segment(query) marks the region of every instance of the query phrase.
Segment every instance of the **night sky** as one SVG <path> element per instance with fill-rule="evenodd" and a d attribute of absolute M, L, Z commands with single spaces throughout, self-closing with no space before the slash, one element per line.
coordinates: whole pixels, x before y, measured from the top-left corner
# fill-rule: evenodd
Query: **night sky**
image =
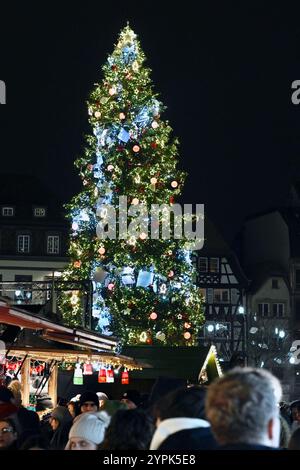
<path fill-rule="evenodd" d="M 152 77 L 161 100 L 169 108 L 162 117 L 168 119 L 180 141 L 180 165 L 189 173 L 182 200 L 191 203 L 204 203 L 207 212 L 230 241 L 246 216 L 287 202 L 291 180 L 300 176 L 300 107 L 291 103 L 291 83 L 300 78 L 300 5 L 277 6 L 270 2 L 208 2 L 185 2 L 175 7 L 171 1 L 85 1 L 80 7 L 71 2 L 47 2 L 28 2 L 22 6 L 0 7 L 0 80 L 5 80 L 7 89 L 7 104 L 0 107 L 0 133 L 1 179 L 7 172 L 30 173 L 40 177 L 64 202 L 81 189 L 81 182 L 73 165 L 74 159 L 82 153 L 84 142 L 83 135 L 89 132 L 86 101 L 94 83 L 102 78 L 101 66 L 112 51 L 120 30 L 128 21 L 138 35 L 152 71 Z"/>

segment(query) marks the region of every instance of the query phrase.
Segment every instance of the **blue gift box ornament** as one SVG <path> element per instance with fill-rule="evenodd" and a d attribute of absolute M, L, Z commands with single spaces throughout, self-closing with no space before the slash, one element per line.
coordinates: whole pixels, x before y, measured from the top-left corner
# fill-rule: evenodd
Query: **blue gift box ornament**
<path fill-rule="evenodd" d="M 139 287 L 146 287 L 150 286 L 153 282 L 154 274 L 153 272 L 141 270 L 138 275 L 136 286 Z"/>
<path fill-rule="evenodd" d="M 127 143 L 130 138 L 130 134 L 123 128 L 122 127 L 118 135 L 118 139 L 125 143 Z"/>

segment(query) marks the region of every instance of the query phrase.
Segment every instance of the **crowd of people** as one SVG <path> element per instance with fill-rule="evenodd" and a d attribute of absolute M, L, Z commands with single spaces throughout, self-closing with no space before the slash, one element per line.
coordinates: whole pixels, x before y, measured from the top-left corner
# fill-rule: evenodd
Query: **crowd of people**
<path fill-rule="evenodd" d="M 61 399 L 58 405 L 41 419 L 36 412 L 29 410 L 22 406 L 20 395 L 20 382 L 13 381 L 6 387 L 0 386 L 0 450 L 156 450 L 165 451 L 230 450 L 273 450 L 277 449 L 300 450 L 300 400 L 290 404 L 281 402 L 281 385 L 277 378 L 266 370 L 250 368 L 234 368 L 208 386 L 188 385 L 179 380 L 159 377 L 148 396 L 141 396 L 137 390 L 129 390 L 118 400 L 112 399 L 102 392 L 86 391 L 67 402 Z"/>

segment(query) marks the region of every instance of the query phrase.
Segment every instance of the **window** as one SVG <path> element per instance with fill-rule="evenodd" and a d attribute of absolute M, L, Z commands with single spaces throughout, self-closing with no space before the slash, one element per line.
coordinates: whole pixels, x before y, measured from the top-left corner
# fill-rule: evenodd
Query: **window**
<path fill-rule="evenodd" d="M 12 207 L 2 207 L 2 216 L 14 216 L 14 208 Z"/>
<path fill-rule="evenodd" d="M 46 213 L 46 209 L 41 207 L 38 207 L 34 208 L 34 216 L 37 217 L 45 217 Z"/>
<path fill-rule="evenodd" d="M 282 303 L 274 303 L 272 306 L 272 310 L 273 316 L 280 318 L 284 317 L 284 304 Z"/>
<path fill-rule="evenodd" d="M 29 253 L 30 249 L 30 235 L 18 235 L 17 249 L 19 253 Z"/>
<path fill-rule="evenodd" d="M 219 272 L 219 259 L 217 258 L 210 258 L 210 272 L 215 273 Z"/>
<path fill-rule="evenodd" d="M 263 317 L 269 316 L 270 309 L 268 308 L 270 307 L 269 303 L 258 303 L 258 314 Z"/>
<path fill-rule="evenodd" d="M 58 254 L 59 252 L 59 236 L 57 235 L 49 235 L 51 236 L 47 236 L 47 253 L 52 254 Z"/>
<path fill-rule="evenodd" d="M 203 257 L 200 257 L 199 260 L 199 271 L 202 272 L 207 272 L 208 270 L 208 259 Z"/>
<path fill-rule="evenodd" d="M 19 304 L 30 303 L 32 298 L 32 276 L 30 275 L 15 275 L 15 282 L 20 284 L 16 286 L 15 295 L 15 299 L 18 305 Z"/>
<path fill-rule="evenodd" d="M 199 291 L 203 298 L 203 302 L 206 302 L 206 289 L 204 288 L 199 288 Z"/>
<path fill-rule="evenodd" d="M 277 289 L 279 288 L 278 281 L 277 279 L 272 279 L 272 289 Z"/>
<path fill-rule="evenodd" d="M 300 269 L 296 269 L 295 275 L 296 281 L 296 289 L 300 289 Z"/>
<path fill-rule="evenodd" d="M 229 290 L 227 289 L 214 289 L 214 302 L 217 303 L 228 303 L 229 301 Z"/>

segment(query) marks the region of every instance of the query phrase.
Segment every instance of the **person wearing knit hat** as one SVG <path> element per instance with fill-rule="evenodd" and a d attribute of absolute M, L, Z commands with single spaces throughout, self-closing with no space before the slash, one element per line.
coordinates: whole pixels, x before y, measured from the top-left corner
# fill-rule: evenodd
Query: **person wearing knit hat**
<path fill-rule="evenodd" d="M 99 410 L 99 399 L 97 393 L 92 391 L 86 391 L 81 394 L 79 402 L 80 412 L 80 413 L 91 412 L 95 412 Z"/>
<path fill-rule="evenodd" d="M 97 450 L 104 439 L 105 431 L 109 424 L 111 417 L 105 412 L 102 411 L 98 412 L 86 412 L 76 417 L 70 430 L 69 435 L 69 440 L 64 450 Z"/>

